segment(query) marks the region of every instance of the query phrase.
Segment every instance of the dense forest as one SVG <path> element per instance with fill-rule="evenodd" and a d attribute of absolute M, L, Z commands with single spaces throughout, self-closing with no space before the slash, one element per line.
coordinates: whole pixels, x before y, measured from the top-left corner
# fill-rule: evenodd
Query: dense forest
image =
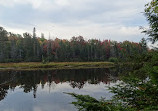
<path fill-rule="evenodd" d="M 36 32 L 36 28 L 33 28 L 33 34 L 25 33 L 23 35 L 11 33 L 12 32 L 8 32 L 2 27 L 0 27 L 0 62 L 45 62 L 58 61 L 56 62 L 63 61 L 107 61 L 112 58 L 123 59 L 130 55 L 147 52 L 146 51 L 148 50 L 147 47 L 145 39 L 143 38 L 139 43 L 126 41 L 122 42 L 118 42 L 109 40 L 104 40 L 102 41 L 97 39 L 93 39 L 85 40 L 82 36 L 74 37 L 73 37 L 69 40 L 64 39 L 60 39 L 56 38 L 55 40 L 48 39 L 50 40 L 45 39 L 44 34 L 41 34 L 41 37 L 37 37 Z"/>

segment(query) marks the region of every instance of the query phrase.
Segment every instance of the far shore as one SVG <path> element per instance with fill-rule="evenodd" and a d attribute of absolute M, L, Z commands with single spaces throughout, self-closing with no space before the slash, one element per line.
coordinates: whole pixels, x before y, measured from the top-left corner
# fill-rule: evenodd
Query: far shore
<path fill-rule="evenodd" d="M 61 69 L 79 69 L 94 68 L 109 68 L 114 66 L 115 65 L 111 62 L 52 62 L 44 64 L 43 64 L 40 62 L 24 62 L 20 63 L 0 63 L 0 71 L 5 70 L 46 70 Z"/>

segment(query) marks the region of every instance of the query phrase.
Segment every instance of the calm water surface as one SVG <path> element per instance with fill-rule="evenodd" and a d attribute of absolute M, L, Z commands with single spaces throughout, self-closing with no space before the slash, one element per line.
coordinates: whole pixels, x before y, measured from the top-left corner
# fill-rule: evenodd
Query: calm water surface
<path fill-rule="evenodd" d="M 77 110 L 70 102 L 75 101 L 72 97 L 68 95 L 63 93 L 64 92 L 74 92 L 78 94 L 83 94 L 87 95 L 87 94 L 99 99 L 101 97 L 106 97 L 108 100 L 113 95 L 108 91 L 106 86 L 115 85 L 118 80 L 117 75 L 117 71 L 113 69 L 79 69 L 77 70 L 63 70 L 41 71 L 6 71 L 0 72 L 0 111 L 77 111 Z"/>

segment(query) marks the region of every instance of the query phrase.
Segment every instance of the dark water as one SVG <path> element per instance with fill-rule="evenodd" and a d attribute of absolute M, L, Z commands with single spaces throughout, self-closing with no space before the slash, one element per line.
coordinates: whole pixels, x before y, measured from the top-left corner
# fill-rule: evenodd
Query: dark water
<path fill-rule="evenodd" d="M 99 99 L 101 97 L 106 97 L 108 100 L 113 95 L 108 91 L 106 86 L 114 85 L 118 80 L 117 75 L 115 70 L 111 69 L 82 69 L 77 70 L 63 70 L 41 71 L 25 71 L 21 72 L 17 71 L 6 71 L 0 72 L 0 111 L 77 111 L 77 109 L 71 104 L 70 104 L 74 99 L 70 96 L 62 92 L 74 92 L 78 94 L 87 94 Z"/>

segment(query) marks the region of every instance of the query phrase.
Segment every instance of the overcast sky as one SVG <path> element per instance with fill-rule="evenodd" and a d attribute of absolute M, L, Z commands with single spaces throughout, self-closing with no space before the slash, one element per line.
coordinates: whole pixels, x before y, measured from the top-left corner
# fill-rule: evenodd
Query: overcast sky
<path fill-rule="evenodd" d="M 32 33 L 33 27 L 36 27 L 38 36 L 42 31 L 45 35 L 47 39 L 50 31 L 52 39 L 56 38 L 54 37 L 69 39 L 73 36 L 77 36 L 81 35 L 87 39 L 92 38 L 102 39 L 100 40 L 108 39 L 120 41 L 127 40 L 134 41 L 138 42 L 145 34 L 141 34 L 141 30 L 139 30 L 139 26 L 147 26 L 147 21 L 143 14 L 144 5 L 152 0 L 0 0 L 0 26 L 4 27 L 7 30 L 12 32 L 21 34 L 25 32 Z"/>

